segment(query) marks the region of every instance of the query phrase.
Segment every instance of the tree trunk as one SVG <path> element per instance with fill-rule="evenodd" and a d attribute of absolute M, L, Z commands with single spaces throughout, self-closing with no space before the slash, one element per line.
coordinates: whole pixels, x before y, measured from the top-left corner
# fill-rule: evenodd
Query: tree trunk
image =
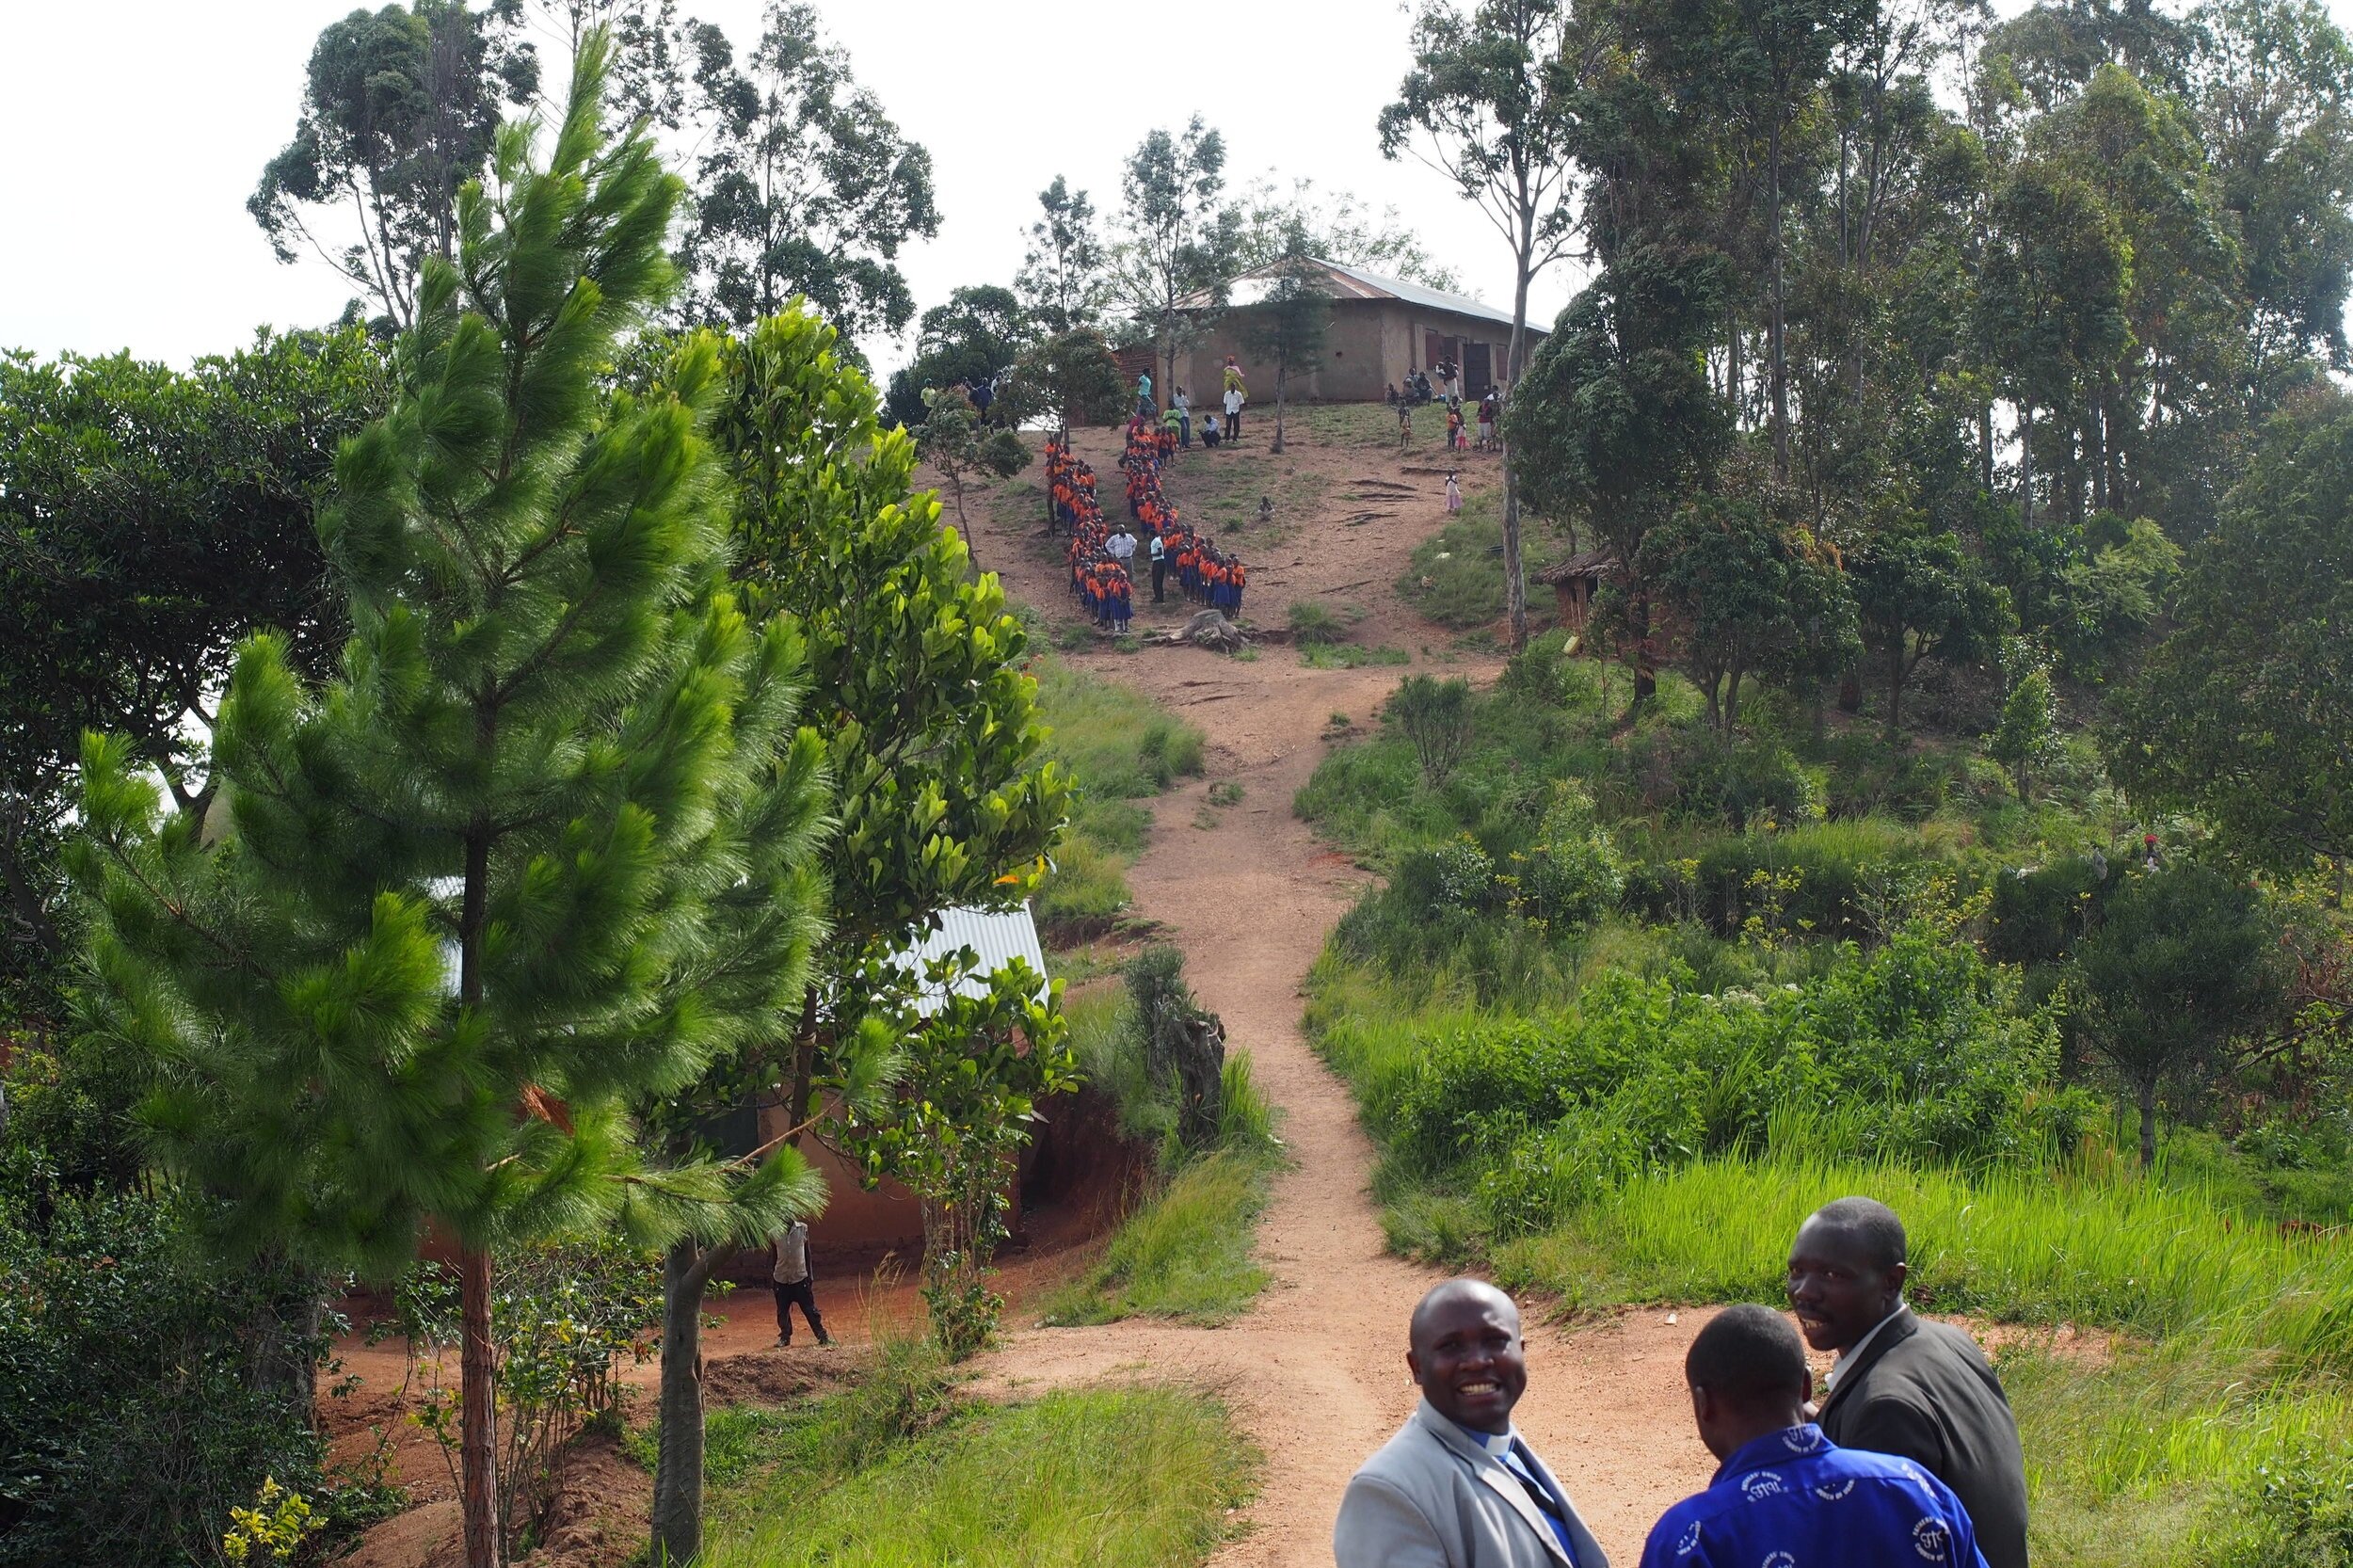
<path fill-rule="evenodd" d="M 1993 495 L 1994 484 L 1994 451 L 1992 405 L 1990 401 L 1979 405 L 1978 415 L 1979 456 L 1981 474 L 1981 487 L 1989 496 Z"/>
<path fill-rule="evenodd" d="M 712 1273 L 735 1253 L 731 1244 L 704 1251 L 683 1238 L 669 1248 L 664 1265 L 664 1326 L 660 1368 L 658 1453 L 651 1518 L 653 1563 L 682 1568 L 696 1560 L 700 1553 L 705 1455 L 705 1418 L 701 1387 L 702 1363 L 699 1349 L 703 1295 Z"/>
<path fill-rule="evenodd" d="M 499 1568 L 504 1560 L 496 1457 L 494 1384 L 495 1360 L 490 1320 L 491 1260 L 488 1251 L 468 1246 L 460 1254 L 461 1320 L 460 1481 L 464 1541 L 467 1568 Z"/>
<path fill-rule="evenodd" d="M 1781 157 L 1782 129 L 1777 115 L 1769 136 L 1769 161 L 1770 275 L 1769 368 L 1773 431 L 1774 476 L 1777 481 L 1786 481 L 1789 455 L 1785 348 L 1785 295 L 1782 228 Z"/>
<path fill-rule="evenodd" d="M 2145 1082 L 2139 1086 L 2138 1103 L 2139 1116 L 2139 1154 L 2142 1170 L 2147 1171 L 2153 1169 L 2156 1148 L 2156 1086 L 2154 1082 Z"/>
<path fill-rule="evenodd" d="M 2022 400 L 2019 406 L 2020 415 L 2022 521 L 2025 529 L 2030 532 L 2034 524 L 2033 469 L 2031 404 Z"/>
<path fill-rule="evenodd" d="M 1507 615 L 1512 650 L 1524 651 L 1528 639 L 1527 591 L 1522 552 L 1519 503 L 1509 446 L 1498 440 L 1502 450 L 1502 529 L 1507 593 Z M 1513 331 L 1506 360 L 1506 400 L 1516 393 L 1526 333 L 1527 300 L 1530 279 L 1528 244 L 1524 241 L 1516 279 Z"/>
<path fill-rule="evenodd" d="M 1900 737 L 1900 700 L 1906 674 L 1902 635 L 1900 632 L 1889 662 L 1888 708 L 1884 737 L 1892 744 Z"/>
<path fill-rule="evenodd" d="M 1273 436 L 1270 449 L 1270 455 L 1280 455 L 1285 448 L 1286 371 L 1278 362 L 1276 380 L 1276 395 Z"/>

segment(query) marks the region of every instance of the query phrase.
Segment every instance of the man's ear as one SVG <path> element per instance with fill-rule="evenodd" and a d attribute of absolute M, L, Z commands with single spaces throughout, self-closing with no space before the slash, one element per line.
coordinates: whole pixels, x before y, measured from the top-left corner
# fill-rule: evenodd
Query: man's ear
<path fill-rule="evenodd" d="M 1815 1393 L 1815 1384 L 1813 1372 L 1810 1364 L 1805 1368 L 1801 1384 L 1801 1404 L 1811 1403 Z"/>
<path fill-rule="evenodd" d="M 1406 1352 L 1406 1359 L 1411 1376 L 1417 1386 L 1421 1384 L 1422 1377 L 1418 1355 L 1410 1347 Z"/>
<path fill-rule="evenodd" d="M 1900 1261 L 1890 1266 L 1885 1272 L 1893 1294 L 1900 1295 L 1909 1272 L 1908 1263 Z"/>

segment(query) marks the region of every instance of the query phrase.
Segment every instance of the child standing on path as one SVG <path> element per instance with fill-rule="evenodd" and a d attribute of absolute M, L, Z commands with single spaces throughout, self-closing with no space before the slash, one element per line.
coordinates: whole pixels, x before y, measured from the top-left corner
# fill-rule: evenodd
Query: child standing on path
<path fill-rule="evenodd" d="M 1463 506 L 1463 498 L 1456 474 L 1450 471 L 1447 476 L 1445 486 L 1445 510 L 1450 516 L 1459 513 Z"/>

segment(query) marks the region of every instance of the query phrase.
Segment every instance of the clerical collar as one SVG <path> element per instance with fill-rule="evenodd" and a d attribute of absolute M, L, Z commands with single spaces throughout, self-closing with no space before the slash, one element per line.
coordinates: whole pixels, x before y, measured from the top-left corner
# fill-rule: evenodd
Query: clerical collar
<path fill-rule="evenodd" d="M 1491 1457 L 1500 1461 L 1509 1454 L 1517 1436 L 1515 1426 L 1499 1434 L 1484 1432 L 1455 1422 L 1458 1429 Z"/>

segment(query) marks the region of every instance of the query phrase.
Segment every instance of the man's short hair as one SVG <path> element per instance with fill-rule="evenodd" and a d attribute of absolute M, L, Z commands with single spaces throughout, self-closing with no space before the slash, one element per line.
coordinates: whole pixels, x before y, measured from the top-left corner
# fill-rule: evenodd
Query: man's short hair
<path fill-rule="evenodd" d="M 1742 1304 L 1726 1308 L 1702 1329 L 1686 1353 L 1686 1382 L 1742 1409 L 1752 1409 L 1777 1396 L 1796 1401 L 1803 1400 L 1810 1369 L 1798 1333 L 1782 1315 L 1761 1305 Z"/>
<path fill-rule="evenodd" d="M 1817 1223 L 1851 1238 L 1865 1259 L 1881 1272 L 1908 1261 L 1908 1245 L 1903 1224 L 1894 1210 L 1879 1201 L 1859 1195 L 1837 1199 L 1816 1211 L 1809 1223 Z"/>

